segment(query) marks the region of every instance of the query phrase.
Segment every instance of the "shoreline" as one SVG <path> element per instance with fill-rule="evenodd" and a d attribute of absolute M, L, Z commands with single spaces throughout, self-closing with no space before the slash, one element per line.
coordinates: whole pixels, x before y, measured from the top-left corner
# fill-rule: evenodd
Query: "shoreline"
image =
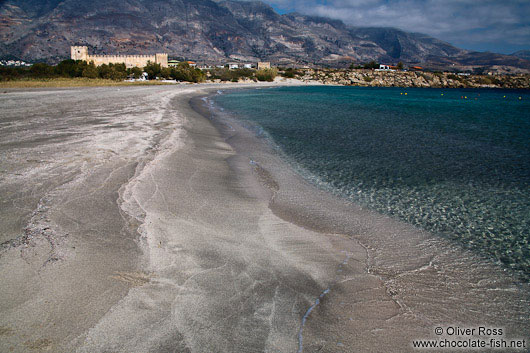
<path fill-rule="evenodd" d="M 236 150 L 251 159 L 247 151 L 251 149 L 262 151 L 256 154 L 266 159 L 268 163 L 278 164 L 283 168 L 290 170 L 290 177 L 292 184 L 307 184 L 304 190 L 308 193 L 315 191 L 327 196 L 330 203 L 341 204 L 352 207 L 359 211 L 363 210 L 368 214 L 386 217 L 400 224 L 408 225 L 418 232 L 427 234 L 431 237 L 438 239 L 460 248 L 465 252 L 470 252 L 485 262 L 489 262 L 495 267 L 499 267 L 503 270 L 508 271 L 506 275 L 518 282 L 527 283 L 524 274 L 517 270 L 500 265 L 490 256 L 477 254 L 476 249 L 468 248 L 445 235 L 433 233 L 426 229 L 414 226 L 400 219 L 372 209 L 368 206 L 356 202 L 329 186 L 317 186 L 314 181 L 320 178 L 305 169 L 289 156 L 285 154 L 267 134 L 263 132 L 259 124 L 232 116 L 214 105 L 211 98 L 224 92 L 218 91 L 207 96 L 195 98 L 190 101 L 193 108 L 204 116 L 208 116 L 217 128 L 222 132 L 226 139 L 230 141 L 234 132 L 234 126 L 238 126 L 237 133 L 243 135 L 248 142 L 248 146 L 238 141 L 230 143 Z M 354 233 L 343 227 L 337 230 L 338 225 L 336 221 L 332 222 L 323 218 L 314 210 L 308 206 L 303 210 L 311 213 L 310 217 L 287 211 L 293 206 L 278 205 L 274 196 L 270 204 L 271 210 L 285 220 L 316 231 L 327 232 L 337 232 L 346 233 L 353 237 Z M 275 188 L 279 187 L 269 172 L 265 171 Z M 262 169 L 257 162 L 252 161 L 256 169 Z M 208 108 L 202 107 L 203 101 L 208 103 Z M 244 87 L 236 90 L 245 89 Z M 285 211 L 282 207 L 286 207 Z"/>
<path fill-rule="evenodd" d="M 449 90 L 454 89 L 487 89 L 525 91 L 530 90 L 530 74 L 502 75 L 481 75 L 459 76 L 451 73 L 427 72 L 416 71 L 404 72 L 361 70 L 317 69 L 302 69 L 295 78 L 289 78 L 277 76 L 273 82 L 255 82 L 251 80 L 240 80 L 236 82 L 209 80 L 198 84 L 207 86 L 216 85 L 234 86 L 246 85 L 311 85 L 392 88 L 428 88 Z M 116 81 L 105 79 L 68 78 L 55 78 L 53 79 L 39 79 L 0 81 L 0 89 L 7 90 L 19 90 L 48 89 L 52 88 L 61 89 L 91 87 L 116 87 L 174 85 L 193 85 L 197 83 L 187 82 L 176 82 L 161 80 L 137 81 Z"/>
<path fill-rule="evenodd" d="M 299 176 L 253 134 L 225 116 L 211 120 L 210 111 L 195 112 L 198 103 L 221 88 L 276 87 L 278 83 L 250 85 L 207 85 L 166 86 L 121 89 L 42 90 L 31 94 L 46 95 L 59 91 L 68 96 L 82 92 L 98 102 L 103 93 L 111 99 L 133 95 L 108 112 L 106 125 L 94 118 L 106 112 L 95 103 L 85 118 L 88 131 L 101 131 L 85 141 L 87 148 L 80 157 L 67 142 L 63 147 L 73 153 L 56 155 L 57 161 L 72 163 L 72 170 L 62 187 L 52 186 L 37 216 L 49 219 L 28 249 L 42 255 L 25 258 L 37 268 L 33 287 L 25 291 L 29 300 L 16 305 L 4 292 L 7 287 L 16 295 L 21 287 L 6 285 L 2 296 L 4 317 L 0 322 L 0 347 L 22 351 L 29 349 L 88 352 L 101 351 L 143 352 L 263 351 L 344 352 L 355 350 L 409 351 L 412 339 L 431 338 L 434 324 L 500 324 L 498 316 L 519 310 L 514 322 L 505 322 L 509 337 L 528 333 L 528 286 L 515 286 L 511 280 L 496 282 L 501 271 L 488 266 L 457 271 L 469 263 L 448 265 L 446 259 L 462 259 L 462 251 L 449 247 L 444 254 L 436 254 L 445 244 L 409 226 L 361 208 L 315 188 Z M 6 261 L 18 257 L 21 244 L 0 256 L 2 278 L 12 284 L 24 277 L 25 267 L 11 274 L 14 265 Z M 47 248 L 50 238 L 59 240 L 51 250 L 62 257 L 40 268 L 40 259 L 51 252 Z M 454 320 L 440 322 L 452 304 L 466 312 L 452 311 Z M 512 295 L 513 303 L 498 302 L 498 291 Z M 57 174 L 61 170 L 43 168 L 44 176 Z M 49 291 L 40 291 L 43 279 L 49 280 Z M 64 325 L 70 325 L 68 336 L 60 331 Z M 400 262 L 404 253 L 414 261 Z M 103 127 L 116 132 L 105 137 Z M 23 307 L 33 300 L 30 313 Z M 144 92 L 151 96 L 137 103 Z M 82 175 L 77 185 L 68 182 Z M 50 116 L 70 113 L 51 111 Z M 23 331 L 22 324 L 36 328 Z M 129 136 L 128 143 L 115 144 Z M 92 259 L 96 248 L 102 254 Z M 14 92 L 21 100 L 26 93 Z M 57 125 L 55 132 L 69 125 Z M 47 303 L 59 293 L 60 299 Z M 78 120 L 71 121 L 77 130 Z"/>
<path fill-rule="evenodd" d="M 124 343 L 119 337 L 124 335 L 130 338 L 139 327 L 153 327 L 154 320 L 164 322 L 163 329 L 171 327 L 180 334 L 171 338 L 171 345 L 183 351 L 294 351 L 298 349 L 297 334 L 300 328 L 300 321 L 314 297 L 319 295 L 336 268 L 348 257 L 362 257 L 363 249 L 354 247 L 343 254 L 352 244 L 336 248 L 338 244 L 348 240 L 339 236 L 335 239 L 323 239 L 316 233 L 302 229 L 279 219 L 270 212 L 266 192 L 249 173 L 248 165 L 224 143 L 212 125 L 185 106 L 194 93 L 175 98 L 172 103 L 186 119 L 181 137 L 184 141 L 180 148 L 159 154 L 135 179 L 129 196 L 145 214 L 141 231 L 146 258 L 145 267 L 153 275 L 150 282 L 133 290 L 91 330 L 80 351 L 98 351 L 110 349 L 120 342 L 122 351 L 156 351 L 154 343 L 140 336 Z M 145 300 L 154 291 L 158 292 L 157 298 L 151 298 L 160 313 L 155 317 L 139 316 L 134 303 Z M 213 332 L 208 328 L 217 318 L 223 320 L 223 325 Z M 227 278 L 234 278 L 238 284 L 235 293 L 230 280 L 225 283 Z M 171 307 L 176 316 L 161 308 Z M 122 317 L 127 317 L 129 322 L 125 327 Z M 222 314 L 237 311 L 222 319 Z M 229 203 L 230 209 L 223 209 L 222 205 Z M 174 236 L 170 236 L 176 229 L 181 230 Z M 187 292 L 191 290 L 195 293 L 191 298 Z M 209 209 L 209 213 L 201 214 L 203 209 Z M 306 252 L 313 255 L 308 259 Z"/>
<path fill-rule="evenodd" d="M 470 292 L 480 292 L 474 283 L 490 283 L 485 287 L 498 285 L 498 291 L 518 291 L 521 302 L 530 303 L 530 288 L 527 283 L 521 282 L 516 275 L 506 273 L 503 268 L 491 260 L 450 241 L 392 218 L 364 208 L 316 187 L 301 177 L 269 144 L 264 138 L 258 138 L 237 120 L 224 112 L 212 111 L 211 103 L 208 111 L 202 110 L 203 115 L 218 115 L 210 118 L 236 151 L 244 155 L 253 165 L 255 177 L 273 191 L 269 207 L 274 214 L 287 221 L 315 232 L 333 234 L 344 234 L 353 241 L 359 243 L 367 252 L 366 273 L 375 275 L 381 282 L 388 299 L 398 304 L 402 313 L 415 313 L 432 324 L 461 325 L 469 327 L 475 322 L 508 322 L 519 315 L 525 306 L 506 308 L 512 306 L 505 297 L 498 307 L 489 309 L 498 314 L 487 313 L 487 303 L 499 301 L 490 295 L 488 300 L 478 301 L 469 296 Z M 434 300 L 453 295 L 463 295 L 461 299 L 448 301 L 442 300 L 428 308 L 421 308 L 424 303 L 418 303 L 414 297 L 433 289 L 428 286 L 416 290 L 413 283 L 426 283 L 431 282 L 441 293 L 422 300 Z M 437 317 L 443 310 L 443 306 L 456 306 L 451 311 L 455 316 L 454 322 L 446 322 Z M 330 320 L 328 312 L 334 309 L 317 307 L 313 315 L 320 315 L 315 321 L 326 322 Z M 459 287 L 457 293 L 449 292 L 444 281 L 450 281 Z M 483 316 L 473 317 L 464 313 L 471 307 L 471 311 L 482 312 Z M 346 302 L 345 296 L 337 296 L 335 305 Z M 431 331 L 425 330 L 422 336 L 410 336 L 410 340 L 428 336 Z M 315 324 L 314 331 L 317 337 L 322 328 Z M 529 327 L 529 320 L 523 320 L 518 324 Z M 524 330 L 519 331 L 515 325 L 509 330 L 523 334 Z M 194 109 L 200 105 L 200 98 L 195 98 Z M 355 292 L 354 289 L 340 289 L 339 292 Z M 395 344 L 399 334 L 390 340 Z M 426 309 L 432 310 L 438 313 L 426 313 Z M 489 296 L 484 293 L 480 293 L 484 298 Z M 367 348 L 360 345 L 359 349 Z"/>

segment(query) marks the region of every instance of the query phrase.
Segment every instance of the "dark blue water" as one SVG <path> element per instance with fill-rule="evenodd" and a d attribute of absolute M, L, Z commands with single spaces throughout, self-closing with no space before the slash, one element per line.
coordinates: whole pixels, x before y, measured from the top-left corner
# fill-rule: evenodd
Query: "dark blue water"
<path fill-rule="evenodd" d="M 530 279 L 530 92 L 501 90 L 460 90 L 336 87 L 287 87 L 270 89 L 235 91 L 213 98 L 221 107 L 247 122 L 269 139 L 308 179 L 353 201 L 459 242 L 512 268 Z"/>

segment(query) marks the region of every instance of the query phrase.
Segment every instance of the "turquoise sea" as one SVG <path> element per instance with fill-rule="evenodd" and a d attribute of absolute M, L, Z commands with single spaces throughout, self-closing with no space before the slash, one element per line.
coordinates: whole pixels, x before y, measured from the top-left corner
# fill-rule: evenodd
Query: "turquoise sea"
<path fill-rule="evenodd" d="M 365 206 L 451 239 L 513 269 L 528 280 L 530 273 L 530 91 L 470 89 L 463 90 L 339 87 L 313 86 L 231 91 L 212 98 L 221 108 L 242 120 L 246 125 L 265 138 L 306 178 L 319 186 Z"/>

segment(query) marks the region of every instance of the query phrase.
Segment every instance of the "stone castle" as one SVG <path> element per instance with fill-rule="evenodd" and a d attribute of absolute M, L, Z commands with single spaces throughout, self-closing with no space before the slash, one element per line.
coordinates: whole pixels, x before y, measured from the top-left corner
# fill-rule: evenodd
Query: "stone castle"
<path fill-rule="evenodd" d="M 168 54 L 164 53 L 158 53 L 154 55 L 88 55 L 88 46 L 71 46 L 71 59 L 76 60 L 82 60 L 88 62 L 93 62 L 97 66 L 105 64 L 113 64 L 124 63 L 127 68 L 138 67 L 142 67 L 146 66 L 148 62 L 160 64 L 163 67 L 168 67 Z"/>

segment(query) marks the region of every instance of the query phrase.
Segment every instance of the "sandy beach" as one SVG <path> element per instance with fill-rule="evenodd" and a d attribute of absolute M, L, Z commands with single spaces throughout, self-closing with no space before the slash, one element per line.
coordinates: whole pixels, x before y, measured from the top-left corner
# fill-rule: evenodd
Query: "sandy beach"
<path fill-rule="evenodd" d="M 503 269 L 424 231 L 364 209 L 315 188 L 296 173 L 262 141 L 229 116 L 214 110 L 204 98 L 220 90 L 253 85 L 217 84 L 140 87 L 10 90 L 0 94 L 0 154 L 0 352 L 410 352 L 413 339 L 437 339 L 434 330 L 437 326 L 502 327 L 507 333 L 504 338 L 528 339 L 530 310 L 530 288 L 503 273 Z"/>

